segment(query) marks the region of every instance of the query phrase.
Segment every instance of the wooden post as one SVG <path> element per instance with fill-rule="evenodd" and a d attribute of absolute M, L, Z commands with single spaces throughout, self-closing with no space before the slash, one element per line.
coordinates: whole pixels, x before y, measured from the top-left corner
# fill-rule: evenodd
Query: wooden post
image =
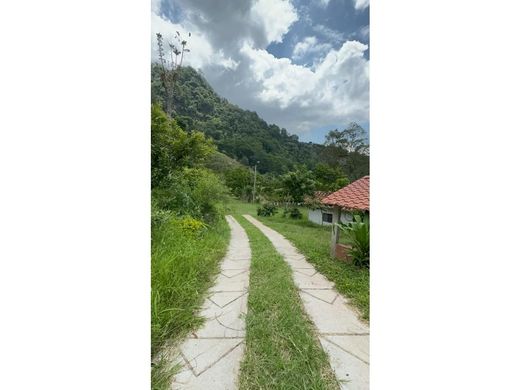
<path fill-rule="evenodd" d="M 336 244 L 338 243 L 339 239 L 339 229 L 337 225 L 339 223 L 340 219 L 340 211 L 339 207 L 334 207 L 332 211 L 332 224 L 330 250 L 330 254 L 332 258 L 336 258 Z"/>

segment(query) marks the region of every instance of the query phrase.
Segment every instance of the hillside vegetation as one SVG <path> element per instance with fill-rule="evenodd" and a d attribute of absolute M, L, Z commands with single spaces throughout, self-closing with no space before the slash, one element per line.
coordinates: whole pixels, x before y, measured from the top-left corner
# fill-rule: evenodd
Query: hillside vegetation
<path fill-rule="evenodd" d="M 216 93 L 200 73 L 190 67 L 184 67 L 179 70 L 174 92 L 174 112 L 169 113 L 183 129 L 190 131 L 197 130 L 212 138 L 219 151 L 246 166 L 252 166 L 258 161 L 258 172 L 263 173 L 283 174 L 302 166 L 312 170 L 320 163 L 340 168 L 351 182 L 369 173 L 369 160 L 368 155 L 354 151 L 346 151 L 333 145 L 324 145 L 300 142 L 297 135 L 290 135 L 286 129 L 267 123 L 254 112 L 244 110 L 222 98 Z M 165 92 L 160 79 L 160 65 L 152 64 L 151 74 L 152 84 L 152 101 L 157 102 L 164 106 Z"/>

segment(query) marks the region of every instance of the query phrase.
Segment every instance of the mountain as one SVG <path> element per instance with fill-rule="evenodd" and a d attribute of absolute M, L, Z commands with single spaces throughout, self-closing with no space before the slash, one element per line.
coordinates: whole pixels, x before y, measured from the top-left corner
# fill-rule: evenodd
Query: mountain
<path fill-rule="evenodd" d="M 287 131 L 273 124 L 269 125 L 254 112 L 242 109 L 217 95 L 210 85 L 197 71 L 190 67 L 183 67 L 179 73 L 175 88 L 174 99 L 174 116 L 180 125 L 187 130 L 197 129 L 212 137 L 220 151 L 247 166 L 252 166 L 258 161 L 258 170 L 262 173 L 270 172 L 277 173 L 283 173 L 293 169 L 298 164 L 303 164 L 312 169 L 316 164 L 323 146 L 316 144 L 299 142 L 297 135 L 289 135 Z M 160 65 L 152 64 L 152 101 L 164 101 L 165 93 L 160 80 Z"/>
<path fill-rule="evenodd" d="M 179 71 L 175 86 L 173 104 L 174 110 L 173 115 L 181 127 L 188 131 L 195 129 L 203 132 L 214 140 L 219 151 L 247 166 L 252 166 L 258 161 L 258 172 L 280 174 L 293 170 L 299 165 L 304 165 L 311 170 L 320 162 L 326 162 L 331 158 L 324 145 L 300 142 L 297 135 L 290 135 L 286 129 L 267 123 L 254 112 L 242 109 L 218 95 L 200 73 L 190 67 L 182 67 Z M 165 91 L 161 82 L 161 65 L 152 63 L 151 74 L 151 87 L 152 101 L 164 103 Z M 344 167 L 345 172 L 351 180 L 368 174 L 368 156 L 355 156 L 355 163 Z"/>

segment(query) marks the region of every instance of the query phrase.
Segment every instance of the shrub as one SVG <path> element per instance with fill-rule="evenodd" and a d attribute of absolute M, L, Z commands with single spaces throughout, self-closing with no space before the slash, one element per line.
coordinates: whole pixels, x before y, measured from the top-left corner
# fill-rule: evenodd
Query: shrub
<path fill-rule="evenodd" d="M 190 217 L 185 217 L 179 221 L 179 225 L 182 231 L 191 234 L 197 234 L 201 232 L 203 230 L 207 228 L 207 226 L 203 221 Z"/>
<path fill-rule="evenodd" d="M 257 208 L 257 215 L 260 216 L 273 216 L 277 211 L 277 206 L 272 203 L 267 203 Z"/>
<path fill-rule="evenodd" d="M 161 209 L 158 205 L 156 200 L 152 198 L 151 213 L 151 225 L 152 229 L 160 227 L 160 226 L 169 221 L 172 216 L 172 212 L 168 210 Z"/>
<path fill-rule="evenodd" d="M 220 203 L 226 199 L 227 195 L 227 189 L 216 175 L 207 169 L 199 168 L 185 168 L 170 175 L 167 187 L 158 188 L 152 189 L 152 196 L 159 208 L 173 211 L 180 216 L 189 216 L 209 222 L 213 221 L 221 215 Z"/>
<path fill-rule="evenodd" d="M 285 217 L 288 215 L 290 218 L 295 219 L 302 219 L 303 216 L 299 209 L 296 207 L 294 207 L 290 209 L 286 208 L 283 215 Z"/>
<path fill-rule="evenodd" d="M 341 230 L 346 233 L 347 242 L 352 246 L 350 252 L 353 262 L 356 266 L 369 268 L 370 262 L 370 252 L 369 248 L 370 244 L 369 233 L 369 221 L 368 216 L 363 217 L 360 215 L 354 215 L 354 221 L 347 224 L 340 224 L 338 225 Z"/>

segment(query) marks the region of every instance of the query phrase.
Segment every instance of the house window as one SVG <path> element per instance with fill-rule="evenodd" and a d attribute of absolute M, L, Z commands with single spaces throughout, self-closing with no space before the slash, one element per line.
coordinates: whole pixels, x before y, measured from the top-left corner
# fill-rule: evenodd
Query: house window
<path fill-rule="evenodd" d="M 330 213 L 322 213 L 322 222 L 332 223 L 332 214 Z"/>

